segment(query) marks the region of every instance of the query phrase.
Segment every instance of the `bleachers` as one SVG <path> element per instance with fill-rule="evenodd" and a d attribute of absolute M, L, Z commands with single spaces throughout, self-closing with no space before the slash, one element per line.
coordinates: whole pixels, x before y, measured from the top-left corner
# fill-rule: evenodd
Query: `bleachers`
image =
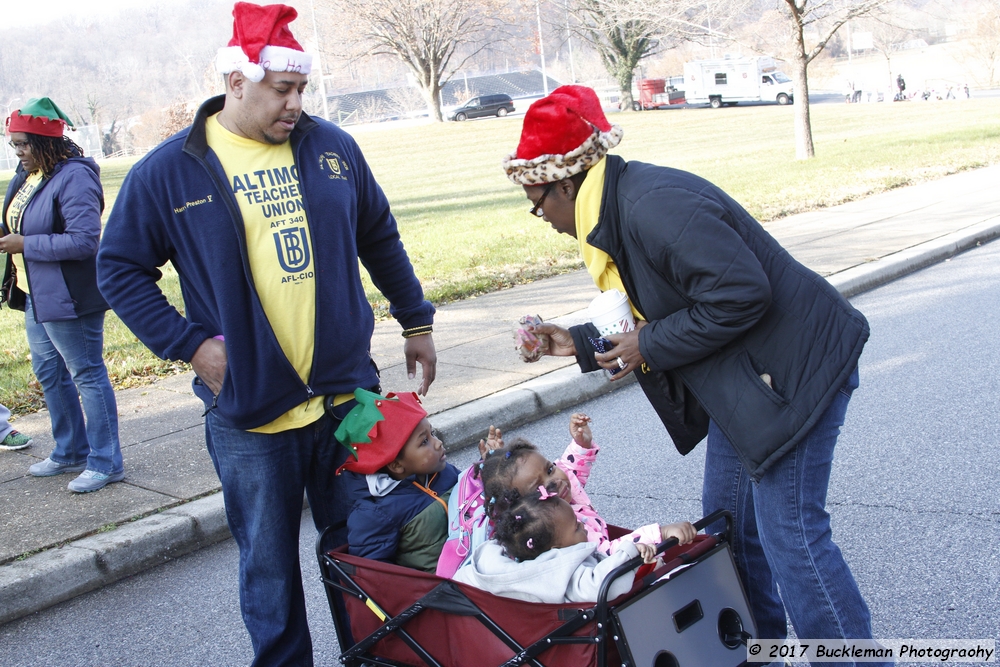
<path fill-rule="evenodd" d="M 419 92 L 413 88 L 402 87 L 340 94 L 327 96 L 331 121 L 343 125 L 376 122 L 426 115 L 426 107 L 422 104 Z M 457 76 L 445 84 L 442 90 L 443 109 L 459 105 L 476 95 L 506 93 L 515 99 L 541 96 L 544 92 L 542 74 L 537 70 L 476 76 Z M 547 77 L 549 92 L 562 84 L 551 77 Z"/>

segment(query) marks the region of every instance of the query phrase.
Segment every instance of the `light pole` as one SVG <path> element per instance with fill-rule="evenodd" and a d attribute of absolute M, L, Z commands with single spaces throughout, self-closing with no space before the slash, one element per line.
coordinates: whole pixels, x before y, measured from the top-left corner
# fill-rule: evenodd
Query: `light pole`
<path fill-rule="evenodd" d="M 547 77 L 545 63 L 545 57 L 540 15 L 540 0 L 536 0 L 536 12 L 538 35 L 539 47 L 541 62 L 541 67 L 543 82 L 543 87 L 544 95 L 547 96 L 549 92 L 547 85 Z"/>
<path fill-rule="evenodd" d="M 313 39 L 315 43 L 315 55 L 319 71 L 319 88 L 322 99 L 323 118 L 329 122 L 329 116 L 328 103 L 320 53 L 321 49 L 318 37 L 318 33 L 314 3 L 314 0 L 310 0 L 310 5 L 312 17 L 313 31 L 314 32 Z"/>
<path fill-rule="evenodd" d="M 13 104 L 21 99 L 20 97 L 17 97 L 13 98 L 8 102 L 5 104 L 7 116 L 11 115 L 10 114 L 10 111 Z"/>
<path fill-rule="evenodd" d="M 4 147 L 4 168 L 9 170 L 12 156 L 12 150 L 6 144 Z M 22 98 L 15 97 L 5 104 L 6 112 L 4 118 L 5 121 L 10 116 L 11 108 L 15 102 L 17 102 Z M 16 161 L 16 155 L 13 155 L 13 156 Z"/>
<path fill-rule="evenodd" d="M 569 49 L 569 57 L 571 72 L 572 83 L 576 85 L 576 78 L 572 44 L 572 35 L 570 23 L 569 0 L 565 0 L 567 38 L 567 42 Z"/>

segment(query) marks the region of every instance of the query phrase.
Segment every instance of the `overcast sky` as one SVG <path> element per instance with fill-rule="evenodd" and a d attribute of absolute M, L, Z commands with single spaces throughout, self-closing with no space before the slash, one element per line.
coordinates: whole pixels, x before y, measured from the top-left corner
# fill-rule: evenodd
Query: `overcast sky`
<path fill-rule="evenodd" d="M 58 18 L 63 15 L 70 14 L 95 17 L 106 14 L 113 14 L 125 8 L 149 4 L 149 0 L 47 0 L 38 4 L 27 2 L 4 2 L 4 7 L 0 14 L 0 27 L 18 27 L 43 24 Z M 174 0 L 159 0 L 159 4 L 168 4 Z"/>

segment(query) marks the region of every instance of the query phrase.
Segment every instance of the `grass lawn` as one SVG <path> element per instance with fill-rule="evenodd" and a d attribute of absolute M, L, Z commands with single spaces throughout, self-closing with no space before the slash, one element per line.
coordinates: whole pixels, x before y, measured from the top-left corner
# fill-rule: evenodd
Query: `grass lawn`
<path fill-rule="evenodd" d="M 1000 98 L 931 103 L 871 104 L 822 104 L 811 107 L 816 159 L 800 162 L 794 159 L 793 108 L 775 106 L 665 110 L 612 115 L 611 120 L 624 126 L 625 139 L 614 152 L 629 160 L 639 160 L 689 170 L 717 183 L 764 223 L 786 215 L 843 202 L 950 173 L 1000 162 Z M 516 147 L 522 122 L 518 118 L 416 126 L 360 128 L 354 133 L 394 209 L 405 244 L 429 299 L 438 304 L 581 267 L 573 239 L 553 233 L 547 224 L 526 214 L 529 204 L 520 188 L 509 183 L 499 166 L 501 158 Z M 40 395 L 31 373 L 21 314 L 4 309 L 0 315 L 0 401 L 19 412 L 39 407 Z M 149 376 L 173 371 L 181 365 L 154 358 L 110 312 L 107 319 L 105 352 L 113 382 L 119 387 L 144 381 Z M 102 161 L 102 173 L 108 211 L 133 160 Z M 168 269 L 162 284 L 171 301 L 181 306 L 176 275 Z M 387 304 L 366 281 L 377 315 L 387 316 Z M 0 172 L 0 186 L 5 189 L 12 172 Z"/>

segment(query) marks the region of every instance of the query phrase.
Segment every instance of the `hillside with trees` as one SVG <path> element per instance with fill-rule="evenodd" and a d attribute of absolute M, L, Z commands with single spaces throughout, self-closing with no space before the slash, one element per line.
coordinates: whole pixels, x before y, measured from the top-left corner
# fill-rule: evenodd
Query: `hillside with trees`
<path fill-rule="evenodd" d="M 907 48 L 959 41 L 962 47 L 949 50 L 964 80 L 982 88 L 1000 83 L 1000 4 L 973 0 L 738 0 L 380 0 L 292 0 L 300 15 L 291 28 L 306 49 L 320 56 L 308 90 L 307 112 L 323 113 L 323 96 L 385 88 L 388 105 L 412 115 L 422 109 L 433 119 L 441 119 L 441 87 L 454 78 L 541 68 L 543 55 L 548 75 L 561 82 L 579 82 L 613 92 L 628 104 L 636 77 L 678 75 L 684 61 L 730 53 L 774 55 L 791 75 L 799 71 L 801 86 L 841 89 L 844 59 L 882 57 L 888 73 Z M 213 69 L 214 54 L 231 36 L 231 0 L 155 0 L 149 5 L 111 15 L 65 17 L 27 28 L 4 27 L 0 19 L 0 102 L 7 112 L 29 98 L 44 95 L 56 99 L 80 124 L 100 127 L 100 150 L 106 155 L 148 148 L 187 124 L 198 103 L 221 90 L 221 79 Z M 854 49 L 847 50 L 854 33 Z"/>

